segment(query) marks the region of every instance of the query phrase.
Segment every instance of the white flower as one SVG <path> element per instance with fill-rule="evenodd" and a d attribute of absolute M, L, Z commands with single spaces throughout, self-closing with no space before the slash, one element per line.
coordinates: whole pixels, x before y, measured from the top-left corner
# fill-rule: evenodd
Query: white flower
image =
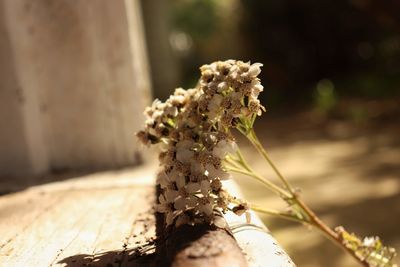
<path fill-rule="evenodd" d="M 167 116 L 173 116 L 173 117 L 177 116 L 178 112 L 178 111 L 177 107 L 170 105 L 171 106 L 167 106 L 165 109 L 164 115 L 165 114 Z"/>
<path fill-rule="evenodd" d="M 165 188 L 171 184 L 171 182 L 168 177 L 165 173 L 166 172 L 162 171 L 158 174 L 157 179 L 157 181 L 156 182 L 162 187 L 160 188 Z"/>
<path fill-rule="evenodd" d="M 241 92 L 232 92 L 230 95 L 231 98 L 237 100 L 241 100 L 241 99 L 243 96 Z"/>
<path fill-rule="evenodd" d="M 201 189 L 200 189 L 202 194 L 205 196 L 206 196 L 211 188 L 211 184 L 208 180 L 204 180 L 202 181 L 201 181 L 200 185 Z"/>
<path fill-rule="evenodd" d="M 259 83 L 258 83 L 254 85 L 252 91 L 251 96 L 252 98 L 256 98 L 260 95 L 258 94 L 263 91 L 263 86 Z"/>
<path fill-rule="evenodd" d="M 230 178 L 231 176 L 230 174 L 224 171 L 220 168 L 215 168 L 212 164 L 208 164 L 206 165 L 207 173 L 208 177 L 211 179 L 219 178 L 221 180 L 226 180 Z"/>
<path fill-rule="evenodd" d="M 237 147 L 236 143 L 232 141 L 228 140 L 222 140 L 217 143 L 213 150 L 213 155 L 222 159 L 229 153 L 233 153 L 236 151 Z"/>
<path fill-rule="evenodd" d="M 145 124 L 149 126 L 152 125 L 154 125 L 155 121 L 154 118 L 150 117 L 145 120 Z"/>
<path fill-rule="evenodd" d="M 197 192 L 201 189 L 200 183 L 190 182 L 185 186 L 186 193 L 187 192 L 189 194 L 193 194 Z"/>
<path fill-rule="evenodd" d="M 184 176 L 183 175 L 179 175 L 176 177 L 176 181 L 175 182 L 178 189 L 184 188 L 186 184 L 186 180 Z"/>
<path fill-rule="evenodd" d="M 178 196 L 179 196 L 179 192 L 176 190 L 166 189 L 164 193 L 164 196 L 167 202 L 173 203 Z"/>
<path fill-rule="evenodd" d="M 261 72 L 261 68 L 259 68 L 263 66 L 263 64 L 259 63 L 255 63 L 251 65 L 248 71 L 248 72 L 251 77 L 255 77 L 259 75 Z"/>
<path fill-rule="evenodd" d="M 376 238 L 374 237 L 365 237 L 363 241 L 363 245 L 367 247 L 370 247 L 374 245 L 376 241 Z"/>
<path fill-rule="evenodd" d="M 171 95 L 169 99 L 169 102 L 173 104 L 175 103 L 175 104 L 179 103 L 180 104 L 184 103 L 186 101 L 187 97 L 190 93 L 189 90 L 185 90 L 182 88 L 176 88 L 174 92 L 174 95 Z"/>
<path fill-rule="evenodd" d="M 197 200 L 199 201 L 199 205 L 196 208 L 199 212 L 204 214 L 207 216 L 208 216 L 212 215 L 213 211 L 213 199 L 209 197 L 204 197 Z"/>
<path fill-rule="evenodd" d="M 169 181 L 173 182 L 177 182 L 176 181 L 179 176 L 182 176 L 181 172 L 180 174 L 179 172 L 176 168 L 175 166 L 168 174 L 167 173 Z"/>
<path fill-rule="evenodd" d="M 203 165 L 200 164 L 197 160 L 193 159 L 192 159 L 190 163 L 191 169 L 191 173 L 195 175 L 202 174 L 204 174 L 205 170 Z"/>
<path fill-rule="evenodd" d="M 160 213 L 166 213 L 174 211 L 171 208 L 171 203 L 167 201 L 164 195 L 162 194 L 160 194 L 158 198 L 159 199 L 159 203 L 156 207 L 156 211 Z"/>
<path fill-rule="evenodd" d="M 184 211 L 189 208 L 194 208 L 198 203 L 197 199 L 193 196 L 184 197 L 180 196 L 175 200 L 174 204 L 174 208 L 179 211 Z"/>
<path fill-rule="evenodd" d="M 176 145 L 176 156 L 177 160 L 183 163 L 189 163 L 192 158 L 193 158 L 194 154 L 195 153 L 191 150 L 192 148 L 194 143 L 190 140 L 185 140 L 178 142 Z"/>
<path fill-rule="evenodd" d="M 246 120 L 255 114 L 260 114 L 263 109 L 258 99 L 258 94 L 264 90 L 257 76 L 260 74 L 262 64 L 231 60 L 215 62 L 201 67 L 201 77 L 196 88 L 185 90 L 179 87 L 164 103 L 157 99 L 145 111 L 146 118 L 145 129 L 137 134 L 140 141 L 145 144 L 157 145 L 162 152 L 159 157 L 160 166 L 164 169 L 157 177 L 157 183 L 163 190 L 159 198 L 159 203 L 156 208 L 159 212 L 165 213 L 166 224 L 170 225 L 175 221 L 176 226 L 184 224 L 202 223 L 206 222 L 218 225 L 224 225 L 223 219 L 215 215 L 215 210 L 226 211 L 232 199 L 225 194 L 220 180 L 230 179 L 230 174 L 224 170 L 221 161 L 230 153 L 235 153 L 236 145 L 228 128 L 236 127 L 237 123 L 243 123 L 241 119 Z M 244 208 L 236 210 L 244 213 Z M 247 96 L 249 101 L 244 101 Z"/>
<path fill-rule="evenodd" d="M 228 89 L 229 85 L 225 82 L 222 82 L 218 84 L 217 89 L 218 87 L 217 92 L 220 93 L 221 93 L 227 89 Z"/>
<path fill-rule="evenodd" d="M 220 109 L 221 103 L 223 99 L 223 96 L 218 94 L 215 94 L 211 99 L 208 105 L 208 109 L 209 111 L 208 115 L 210 119 L 214 119 L 217 116 Z"/>
<path fill-rule="evenodd" d="M 155 128 L 149 128 L 148 130 L 151 135 L 155 136 L 159 136 L 158 133 Z"/>

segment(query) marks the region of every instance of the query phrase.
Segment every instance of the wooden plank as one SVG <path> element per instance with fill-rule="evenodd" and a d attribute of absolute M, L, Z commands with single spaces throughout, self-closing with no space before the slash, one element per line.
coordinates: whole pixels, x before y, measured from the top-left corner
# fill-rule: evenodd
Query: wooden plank
<path fill-rule="evenodd" d="M 144 228 L 135 222 L 140 213 L 149 213 L 152 203 L 153 198 L 146 198 L 148 193 L 152 193 L 152 188 L 138 188 L 135 190 L 116 190 L 108 196 L 112 198 L 112 203 L 109 202 L 106 206 L 106 211 L 101 217 L 87 218 L 88 223 L 81 225 L 80 234 L 85 233 L 84 235 L 90 234 L 86 239 L 81 239 L 77 238 L 66 247 L 62 251 L 53 262 L 51 266 L 80 266 L 84 264 L 89 264 L 92 266 L 105 266 L 117 263 L 122 262 L 125 256 L 125 253 L 130 246 L 129 241 L 135 229 L 142 232 Z"/>
<path fill-rule="evenodd" d="M 53 256 L 57 254 L 59 249 L 64 247 L 70 242 L 69 238 L 73 238 L 81 220 L 91 208 L 95 206 L 98 202 L 97 198 L 102 195 L 93 193 L 91 199 L 85 199 L 86 192 L 79 192 L 77 193 L 70 193 L 63 203 L 59 203 L 54 210 L 32 223 L 27 231 L 16 237 L 13 241 L 1 249 L 2 256 L 8 257 L 4 262 L 5 266 L 34 266 L 32 263 L 39 264 L 35 266 L 47 266 L 51 261 Z M 47 255 L 34 255 L 39 253 L 44 250 Z M 57 232 L 61 233 L 62 237 L 57 236 Z"/>
<path fill-rule="evenodd" d="M 0 266 L 80 266 L 85 263 L 90 263 L 94 266 L 107 266 L 101 264 L 105 262 L 112 264 L 118 261 L 122 262 L 124 254 L 128 255 L 128 249 L 132 250 L 144 241 L 138 242 L 132 239 L 132 235 L 135 231 L 144 232 L 143 224 L 134 224 L 141 213 L 153 216 L 151 209 L 154 202 L 154 194 L 153 177 L 139 168 L 135 171 L 107 172 L 87 176 L 82 178 L 40 186 L 18 193 L 0 197 L 0 228 L 2 247 L 0 247 Z M 153 228 L 153 237 L 155 232 Z"/>
<path fill-rule="evenodd" d="M 64 195 L 47 194 L 39 192 L 32 192 L 24 191 L 26 192 L 11 195 L 0 198 L 0 249 L 19 235 L 23 234 L 26 229 L 31 226 L 31 224 L 42 216 L 51 211 L 62 199 Z"/>
<path fill-rule="evenodd" d="M 127 192 L 121 192 L 121 190 L 115 190 L 111 193 L 108 193 L 106 198 L 99 203 L 97 203 L 95 208 L 90 211 L 75 227 L 76 231 L 66 246 L 64 246 L 53 260 L 50 266 L 57 264 L 59 262 L 63 262 L 65 258 L 70 257 L 72 254 L 75 259 L 74 263 L 78 266 L 85 263 L 90 264 L 93 260 L 97 241 L 102 232 L 105 227 L 109 227 L 106 224 L 106 218 L 110 215 L 123 204 L 123 201 L 126 197 Z"/>
<path fill-rule="evenodd" d="M 152 242 L 156 235 L 156 222 L 153 208 L 155 197 L 153 169 L 139 168 L 133 170 L 114 172 L 106 172 L 84 176 L 75 179 L 38 186 L 18 193 L 0 197 L 0 232 L 2 236 L 2 247 L 0 247 L 0 267 L 36 266 L 34 267 L 61 266 L 159 266 L 166 263 L 176 266 L 254 266 L 293 266 L 287 256 L 256 217 L 253 223 L 256 227 L 250 227 L 235 216 L 226 218 L 233 231 L 233 235 L 226 229 L 218 229 L 208 226 L 186 226 L 173 231 L 166 231 L 159 225 L 157 231 L 160 237 L 156 243 Z M 247 256 L 247 263 L 243 256 L 242 249 Z M 237 230 L 238 222 L 243 225 Z"/>

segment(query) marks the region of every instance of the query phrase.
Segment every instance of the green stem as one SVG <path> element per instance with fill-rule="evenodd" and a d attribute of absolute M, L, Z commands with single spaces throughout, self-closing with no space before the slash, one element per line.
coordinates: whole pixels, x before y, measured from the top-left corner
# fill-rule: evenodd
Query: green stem
<path fill-rule="evenodd" d="M 241 169 L 243 167 L 238 161 L 234 159 L 229 156 L 228 156 L 224 159 L 225 163 L 226 163 L 231 165 L 236 168 Z M 228 165 L 227 167 L 229 167 Z M 247 172 L 247 169 L 246 170 Z"/>
<path fill-rule="evenodd" d="M 250 209 L 251 209 L 257 212 L 266 214 L 280 217 L 286 219 L 301 223 L 308 223 L 308 222 L 292 215 L 287 213 L 276 211 L 277 210 L 268 209 L 254 205 L 250 205 Z"/>
<path fill-rule="evenodd" d="M 285 190 L 264 178 L 252 172 L 249 172 L 245 170 L 237 168 L 227 166 L 227 171 L 230 171 L 238 173 L 254 178 L 258 181 L 262 183 L 268 188 L 272 191 L 281 196 L 283 196 L 287 198 L 289 198 L 292 196 L 285 191 Z"/>
<path fill-rule="evenodd" d="M 250 172 L 254 172 L 253 171 L 249 165 L 244 158 L 239 148 L 238 148 L 236 152 L 237 156 L 238 155 L 240 162 L 241 162 L 243 167 Z"/>
<path fill-rule="evenodd" d="M 354 251 L 347 247 L 342 242 L 339 235 L 328 226 L 299 198 L 287 180 L 280 172 L 272 161 L 269 157 L 266 151 L 259 140 L 253 128 L 248 131 L 239 131 L 244 134 L 256 149 L 264 158 L 268 163 L 285 186 L 288 191 L 283 190 L 286 194 L 282 194 L 292 201 L 308 216 L 308 220 L 304 220 L 296 217 L 296 219 L 288 214 L 280 213 L 275 215 L 300 222 L 308 224 L 318 229 L 322 232 L 337 245 L 347 252 L 362 265 L 368 267 L 370 266 L 366 260 L 359 257 Z M 264 210 L 264 212 L 262 208 L 252 207 L 256 211 L 263 212 L 271 215 L 275 212 L 271 212 L 268 210 Z M 265 181 L 264 177 L 256 177 L 260 180 Z M 280 187 L 277 188 L 281 189 Z"/>
<path fill-rule="evenodd" d="M 306 212 L 310 220 L 306 220 L 302 219 L 290 214 L 274 210 L 261 207 L 254 205 L 250 205 L 250 208 L 255 211 L 258 212 L 282 218 L 301 223 L 307 224 L 313 227 L 318 229 L 320 231 L 329 239 L 339 247 L 349 254 L 362 265 L 366 267 L 370 267 L 369 263 L 364 259 L 358 257 L 354 251 L 344 245 L 340 239 L 340 236 L 328 226 L 318 218 L 314 212 L 303 202 L 299 199 L 295 198 L 296 203 Z"/>
<path fill-rule="evenodd" d="M 327 237 L 331 240 L 342 249 L 346 252 L 347 252 L 362 265 L 368 267 L 370 266 L 366 260 L 361 258 L 356 255 L 355 251 L 352 250 L 344 245 L 340 239 L 340 236 L 333 230 L 322 221 L 304 202 L 296 196 L 295 195 L 293 199 L 303 211 L 309 216 L 310 220 L 309 224 L 320 230 Z"/>
<path fill-rule="evenodd" d="M 263 147 L 256 134 L 254 130 L 255 129 L 251 129 L 246 136 L 256 149 L 264 158 L 272 168 L 282 182 L 290 193 L 295 196 L 295 192 L 289 183 L 283 176 L 277 168 L 269 157 L 266 151 Z"/>

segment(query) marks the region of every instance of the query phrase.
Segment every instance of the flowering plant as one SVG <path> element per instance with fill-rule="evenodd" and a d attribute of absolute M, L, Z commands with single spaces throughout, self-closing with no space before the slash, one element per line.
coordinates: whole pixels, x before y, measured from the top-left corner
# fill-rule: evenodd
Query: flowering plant
<path fill-rule="evenodd" d="M 156 100 L 145 111 L 146 118 L 145 129 L 137 133 L 137 137 L 146 145 L 158 145 L 161 150 L 159 157 L 161 168 L 157 178 L 157 184 L 161 187 L 162 191 L 158 198 L 157 211 L 165 214 L 165 224 L 174 228 L 184 224 L 210 223 L 223 228 L 225 223 L 219 214 L 231 211 L 238 215 L 246 214 L 246 219 L 250 221 L 249 209 L 259 212 L 292 220 L 315 227 L 355 258 L 358 262 L 365 266 L 395 266 L 392 261 L 396 251 L 392 248 L 383 246 L 378 237 L 367 237 L 362 240 L 355 235 L 347 232 L 343 227 L 331 228 L 321 221 L 316 215 L 301 199 L 298 193 L 276 167 L 261 144 L 253 128 L 256 119 L 265 109 L 260 103 L 258 97 L 263 88 L 258 77 L 262 64 L 258 63 L 253 64 L 232 60 L 214 62 L 214 63 L 200 67 L 201 77 L 196 87 L 188 90 L 179 88 L 164 102 Z M 284 200 L 289 206 L 288 211 L 278 211 L 250 204 L 231 195 L 223 187 L 221 181 L 231 178 L 231 173 L 240 173 L 255 179 Z M 244 135 L 272 168 L 282 183 L 278 185 L 256 173 L 245 160 L 232 134 L 234 128 Z"/>

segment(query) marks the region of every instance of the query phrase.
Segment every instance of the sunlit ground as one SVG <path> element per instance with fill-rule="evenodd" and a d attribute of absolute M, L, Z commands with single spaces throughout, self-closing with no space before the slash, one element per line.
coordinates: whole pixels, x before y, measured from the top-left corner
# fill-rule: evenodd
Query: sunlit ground
<path fill-rule="evenodd" d="M 331 226 L 342 225 L 360 235 L 378 235 L 388 244 L 400 251 L 400 125 L 397 117 L 376 121 L 372 121 L 357 125 L 348 121 L 332 120 L 328 121 L 314 120 L 310 114 L 303 114 L 278 117 L 264 115 L 263 121 L 258 121 L 256 129 L 277 166 L 295 187 L 301 188 L 303 199 Z M 274 235 L 291 256 L 298 266 L 317 267 L 357 266 L 352 259 L 314 230 L 310 230 L 298 224 L 265 216 L 263 219 Z M 237 177 L 248 200 L 271 207 L 284 207 L 281 200 L 255 182 L 250 181 L 245 177 Z M 267 177 L 274 177 L 273 173 L 255 153 L 250 153 L 250 147 L 246 145 L 244 152 L 254 167 Z"/>

